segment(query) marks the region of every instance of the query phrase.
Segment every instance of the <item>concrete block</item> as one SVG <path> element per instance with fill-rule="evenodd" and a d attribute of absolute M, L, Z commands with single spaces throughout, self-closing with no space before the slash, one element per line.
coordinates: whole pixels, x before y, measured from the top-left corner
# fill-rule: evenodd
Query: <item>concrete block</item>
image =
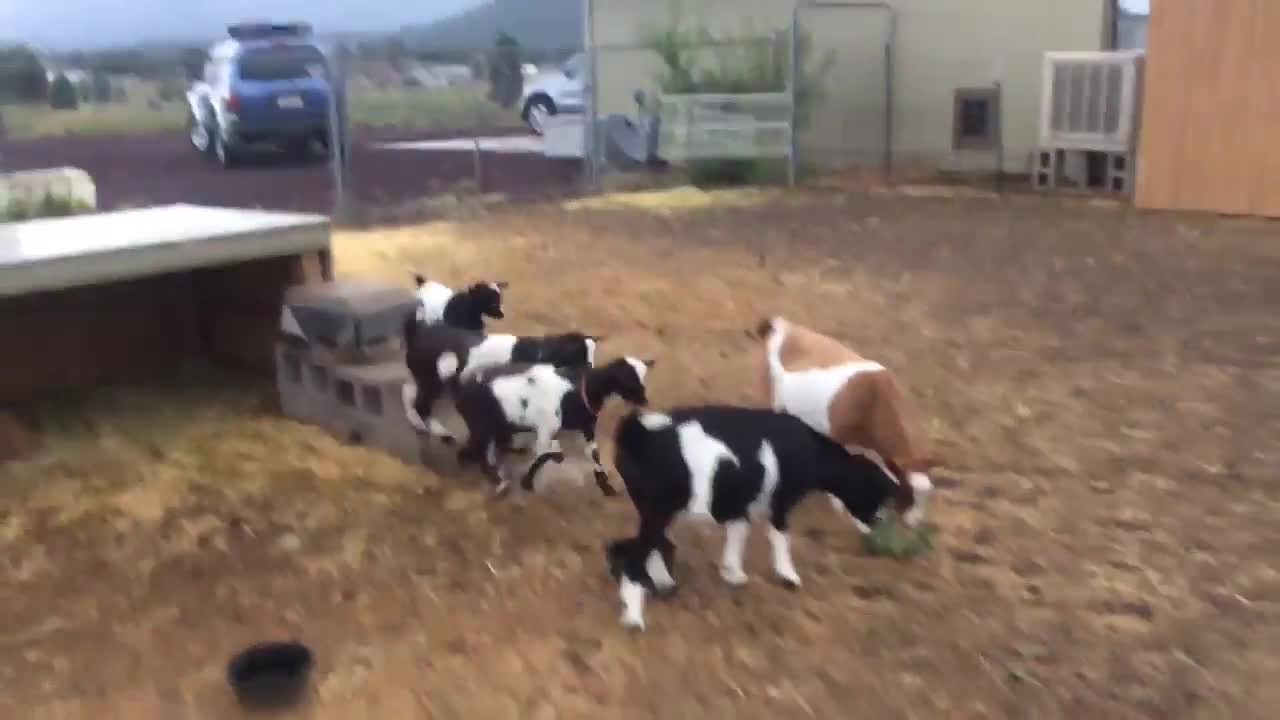
<path fill-rule="evenodd" d="M 1053 148 L 1039 148 L 1036 153 L 1036 161 L 1033 176 L 1033 184 L 1036 189 L 1043 190 L 1055 188 L 1058 173 L 1057 162 L 1058 151 Z"/>
<path fill-rule="evenodd" d="M 0 173 L 0 207 L 8 207 L 12 202 L 31 203 L 38 203 L 47 195 L 70 200 L 86 209 L 96 209 L 96 187 L 92 179 L 86 171 L 73 167 L 59 167 L 34 170 Z"/>
<path fill-rule="evenodd" d="M 332 282 L 303 284 L 289 288 L 285 295 L 280 324 L 285 335 L 310 347 L 333 363 L 402 361 L 402 333 L 405 319 L 416 310 L 416 297 L 408 288 L 360 280 L 341 280 Z"/>
<path fill-rule="evenodd" d="M 402 360 L 373 363 L 335 363 L 330 355 L 287 343 L 277 343 L 277 382 L 282 410 L 286 416 L 321 427 L 343 440 L 381 449 L 411 464 L 426 462 L 433 467 L 456 466 L 456 450 L 419 435 L 409 423 L 404 411 L 402 391 L 410 376 Z M 447 396 L 437 402 L 434 415 L 460 438 L 466 438 L 466 427 Z"/>
<path fill-rule="evenodd" d="M 451 447 L 420 434 L 409 424 L 403 405 L 403 387 L 411 379 L 402 359 L 375 363 L 335 363 L 330 355 L 282 341 L 276 345 L 277 377 L 281 408 L 288 417 L 323 428 L 345 442 L 357 443 L 382 450 L 409 464 L 423 464 L 444 476 L 456 476 L 461 472 L 456 460 L 457 447 Z M 582 486 L 589 478 L 591 467 L 580 439 L 574 436 L 561 440 L 569 460 L 562 465 L 548 464 L 540 473 L 540 486 Z M 463 442 L 467 436 L 467 428 L 446 394 L 437 401 L 433 415 Z M 522 475 L 534 459 L 530 455 L 508 457 L 505 472 L 513 481 Z M 527 445 L 531 437 L 521 436 L 517 445 Z"/>

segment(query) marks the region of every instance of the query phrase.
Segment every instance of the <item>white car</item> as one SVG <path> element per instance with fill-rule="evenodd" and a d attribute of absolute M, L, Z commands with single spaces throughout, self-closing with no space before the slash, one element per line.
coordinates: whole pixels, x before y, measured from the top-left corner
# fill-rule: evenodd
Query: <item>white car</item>
<path fill-rule="evenodd" d="M 579 51 L 557 68 L 540 74 L 525 83 L 521 99 L 521 118 L 535 134 L 541 135 L 546 118 L 562 113 L 582 113 L 584 108 L 585 73 L 587 68 L 586 54 Z"/>

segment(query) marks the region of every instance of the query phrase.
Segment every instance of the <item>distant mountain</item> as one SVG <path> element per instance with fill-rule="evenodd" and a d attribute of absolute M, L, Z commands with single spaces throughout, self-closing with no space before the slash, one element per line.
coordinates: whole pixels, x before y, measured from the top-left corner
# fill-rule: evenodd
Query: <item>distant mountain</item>
<path fill-rule="evenodd" d="M 517 38 L 523 48 L 533 50 L 581 49 L 583 36 L 582 0 L 493 0 L 487 4 L 429 24 L 405 27 L 402 34 L 407 45 L 416 50 L 455 51 L 488 49 L 492 47 L 498 34 L 505 32 Z"/>

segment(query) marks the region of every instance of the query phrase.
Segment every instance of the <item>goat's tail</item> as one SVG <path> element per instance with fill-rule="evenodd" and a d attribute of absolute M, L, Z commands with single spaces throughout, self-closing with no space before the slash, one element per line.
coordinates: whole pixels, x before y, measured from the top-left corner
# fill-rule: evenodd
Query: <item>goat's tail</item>
<path fill-rule="evenodd" d="M 413 271 L 412 276 L 416 287 L 421 288 L 426 284 L 427 280 L 425 276 L 421 272 Z"/>
<path fill-rule="evenodd" d="M 787 321 L 779 315 L 762 321 L 759 328 L 759 334 L 765 341 L 765 352 L 768 374 L 774 388 L 778 387 L 785 370 L 781 357 L 782 346 L 786 338 L 788 327 Z"/>

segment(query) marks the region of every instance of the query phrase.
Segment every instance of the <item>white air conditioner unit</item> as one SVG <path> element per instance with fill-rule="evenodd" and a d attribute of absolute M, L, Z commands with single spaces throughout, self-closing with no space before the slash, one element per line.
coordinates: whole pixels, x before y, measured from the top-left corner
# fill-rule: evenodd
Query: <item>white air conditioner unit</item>
<path fill-rule="evenodd" d="M 1044 57 L 1040 130 L 1040 147 L 1047 148 L 1108 152 L 1132 152 L 1136 145 L 1143 65 L 1145 50 L 1097 52 L 1046 52 Z"/>

